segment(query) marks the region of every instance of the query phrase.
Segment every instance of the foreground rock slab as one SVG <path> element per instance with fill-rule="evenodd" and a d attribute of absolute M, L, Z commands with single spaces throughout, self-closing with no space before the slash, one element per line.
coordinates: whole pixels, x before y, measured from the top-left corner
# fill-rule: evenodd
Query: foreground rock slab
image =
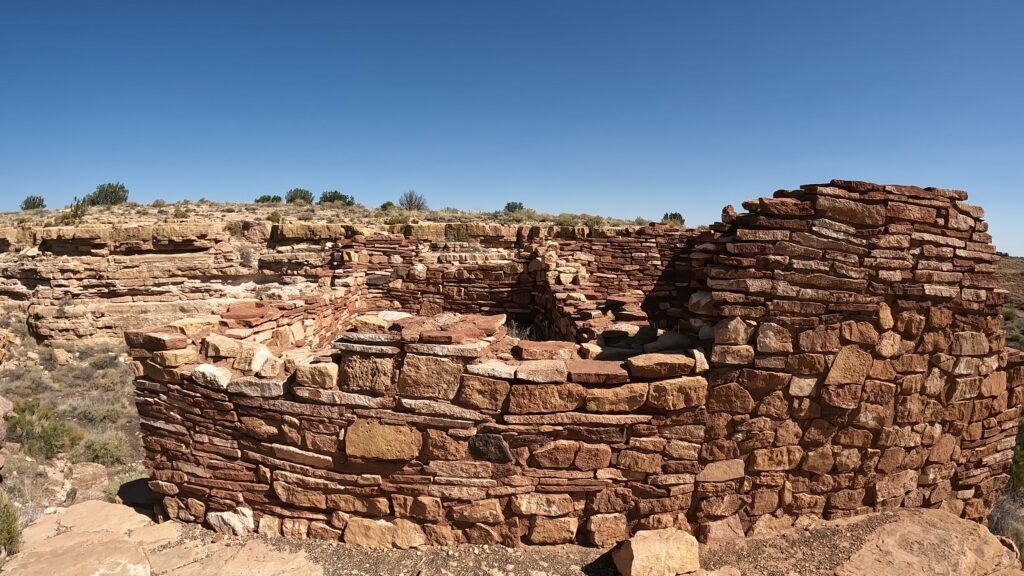
<path fill-rule="evenodd" d="M 699 554 L 699 544 L 693 536 L 681 530 L 667 529 L 640 531 L 613 552 L 613 560 L 616 567 L 623 576 L 672 576 L 700 569 Z"/>

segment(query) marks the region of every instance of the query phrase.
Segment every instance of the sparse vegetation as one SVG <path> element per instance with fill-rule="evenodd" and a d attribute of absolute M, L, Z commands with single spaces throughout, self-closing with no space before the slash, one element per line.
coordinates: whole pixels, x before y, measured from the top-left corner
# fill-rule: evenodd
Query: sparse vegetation
<path fill-rule="evenodd" d="M 22 543 L 20 523 L 17 510 L 5 491 L 0 490 L 0 557 L 5 557 L 18 552 Z"/>
<path fill-rule="evenodd" d="M 244 237 L 245 233 L 245 227 L 242 221 L 237 220 L 233 220 L 228 222 L 224 226 L 224 230 L 229 233 L 232 237 L 239 238 Z"/>
<path fill-rule="evenodd" d="M 327 204 L 335 204 L 345 206 L 352 206 L 355 204 L 355 200 L 353 196 L 334 190 L 335 191 L 326 191 L 322 192 L 318 203 L 322 205 Z"/>
<path fill-rule="evenodd" d="M 282 214 L 278 211 L 273 211 L 267 216 L 267 220 L 274 223 L 280 223 L 282 219 Z"/>
<path fill-rule="evenodd" d="M 166 200 L 161 199 L 157 199 L 150 203 L 152 207 L 159 208 L 165 207 L 167 204 Z"/>
<path fill-rule="evenodd" d="M 82 440 L 74 449 L 71 456 L 73 462 L 94 462 L 107 466 L 111 466 L 127 464 L 131 458 L 128 439 L 122 432 L 106 432 L 99 434 L 85 436 Z"/>
<path fill-rule="evenodd" d="M 391 225 L 402 225 L 409 224 L 411 220 L 409 214 L 398 214 L 390 216 L 386 220 L 386 224 Z"/>
<path fill-rule="evenodd" d="M 147 477 L 147 471 L 140 466 L 135 465 L 128 468 L 114 477 L 107 485 L 104 491 L 104 496 L 107 500 L 112 502 L 116 501 L 118 492 L 123 485 L 138 479 Z"/>
<path fill-rule="evenodd" d="M 98 185 L 95 191 L 84 198 L 87 205 L 92 206 L 107 206 L 123 204 L 128 201 L 129 191 L 123 183 L 118 182 L 114 183 L 106 183 Z"/>
<path fill-rule="evenodd" d="M 382 211 L 387 212 L 392 210 L 396 208 L 395 203 L 391 201 L 386 201 L 382 203 L 379 209 Z"/>
<path fill-rule="evenodd" d="M 314 199 L 312 192 L 308 190 L 300 188 L 293 188 L 286 193 L 285 199 L 288 204 L 312 204 Z"/>
<path fill-rule="evenodd" d="M 417 193 L 413 190 L 409 190 L 401 195 L 399 198 L 398 205 L 404 209 L 410 211 L 425 211 L 429 209 L 426 198 L 421 194 Z"/>
<path fill-rule="evenodd" d="M 666 212 L 663 216 L 661 222 L 666 224 L 670 224 L 681 228 L 685 226 L 685 220 L 683 216 L 678 212 Z"/>
<path fill-rule="evenodd" d="M 51 225 L 60 226 L 73 226 L 78 224 L 86 217 L 88 210 L 88 205 L 84 200 L 76 197 L 70 206 L 53 220 Z"/>
<path fill-rule="evenodd" d="M 46 205 L 45 200 L 42 196 L 34 195 L 29 195 L 21 201 L 20 208 L 23 211 L 45 209 Z"/>
<path fill-rule="evenodd" d="M 515 201 L 517 202 L 507 202 L 503 210 L 503 211 L 507 213 L 512 213 L 524 211 L 524 207 L 523 203 Z"/>
<path fill-rule="evenodd" d="M 446 240 L 452 242 L 468 242 L 472 241 L 472 238 L 466 229 L 461 227 L 448 227 L 446 230 Z"/>
<path fill-rule="evenodd" d="M 22 443 L 27 453 L 35 457 L 50 459 L 60 453 L 69 451 L 82 440 L 82 432 L 69 423 L 55 418 L 52 411 L 41 406 L 38 401 L 30 400 L 16 403 L 14 409 L 14 413 L 7 418 L 7 428 L 9 437 Z"/>
<path fill-rule="evenodd" d="M 280 204 L 282 201 L 282 197 L 278 195 L 261 195 L 255 199 L 255 203 L 266 204 L 268 203 L 273 204 Z"/>
<path fill-rule="evenodd" d="M 183 206 L 176 206 L 172 216 L 176 219 L 183 219 L 189 217 L 190 211 L 187 207 Z"/>

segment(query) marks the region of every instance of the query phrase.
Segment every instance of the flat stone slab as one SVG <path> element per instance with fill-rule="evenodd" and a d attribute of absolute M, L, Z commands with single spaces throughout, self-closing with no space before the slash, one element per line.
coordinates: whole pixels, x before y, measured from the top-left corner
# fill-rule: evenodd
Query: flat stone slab
<path fill-rule="evenodd" d="M 618 384 L 628 382 L 629 376 L 621 362 L 601 360 L 568 360 L 565 364 L 571 381 L 583 384 Z"/>

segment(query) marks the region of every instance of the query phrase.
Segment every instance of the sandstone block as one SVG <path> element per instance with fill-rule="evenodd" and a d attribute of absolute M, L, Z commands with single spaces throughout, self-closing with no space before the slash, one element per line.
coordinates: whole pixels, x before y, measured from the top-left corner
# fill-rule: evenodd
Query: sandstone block
<path fill-rule="evenodd" d="M 398 393 L 404 396 L 448 400 L 454 398 L 460 383 L 460 378 L 463 369 L 461 364 L 446 358 L 407 354 L 404 361 L 398 383 Z"/>
<path fill-rule="evenodd" d="M 332 363 L 316 363 L 312 364 L 301 364 L 296 366 L 295 375 L 295 385 L 302 386 L 324 389 L 337 389 L 338 385 L 339 365 Z"/>
<path fill-rule="evenodd" d="M 669 378 L 689 374 L 694 367 L 696 361 L 684 354 L 656 353 L 649 353 L 630 357 L 626 361 L 629 371 L 634 377 L 647 378 Z"/>
<path fill-rule="evenodd" d="M 564 412 L 573 411 L 580 407 L 586 395 L 586 390 L 578 384 L 565 383 L 567 384 L 537 384 L 515 385 L 511 386 L 508 409 L 511 414 L 518 414 Z"/>
<path fill-rule="evenodd" d="M 854 345 L 849 345 L 843 347 L 836 356 L 825 380 L 825 384 L 829 386 L 845 384 L 863 384 L 871 368 L 872 358 L 869 353 Z"/>
<path fill-rule="evenodd" d="M 708 383 L 706 378 L 699 377 L 685 377 L 651 383 L 647 401 L 648 406 L 666 410 L 678 410 L 702 406 L 705 402 L 707 395 Z"/>
<path fill-rule="evenodd" d="M 405 426 L 383 424 L 378 421 L 365 419 L 359 419 L 345 430 L 345 453 L 351 457 L 379 460 L 412 460 L 419 455 L 423 442 L 422 433 L 417 429 Z"/>
<path fill-rule="evenodd" d="M 603 548 L 608 548 L 629 538 L 629 530 L 626 516 L 622 514 L 596 514 L 588 518 L 585 525 L 585 529 L 588 541 L 595 546 Z"/>
<path fill-rule="evenodd" d="M 699 546 L 695 537 L 681 530 L 668 528 L 659 530 L 646 530 L 638 532 L 612 553 L 613 561 L 621 576 L 674 576 L 695 571 L 700 568 L 699 557 Z"/>
<path fill-rule="evenodd" d="M 584 409 L 590 412 L 630 412 L 641 407 L 647 399 L 648 387 L 647 383 L 633 383 L 611 388 L 595 388 L 586 390 L 586 395 L 584 399 Z"/>
<path fill-rule="evenodd" d="M 548 494 L 533 493 L 513 495 L 511 499 L 511 508 L 516 514 L 529 516 L 533 515 L 554 517 L 567 515 L 574 510 L 572 498 L 567 494 Z"/>
<path fill-rule="evenodd" d="M 564 361 L 556 360 L 532 360 L 522 362 L 516 369 L 516 378 L 527 382 L 546 383 L 565 382 L 568 374 Z"/>
<path fill-rule="evenodd" d="M 578 519 L 574 517 L 552 518 L 541 516 L 536 516 L 532 520 L 527 538 L 532 544 L 547 545 L 570 543 L 574 540 L 578 526 Z"/>
<path fill-rule="evenodd" d="M 503 380 L 467 374 L 462 376 L 462 384 L 456 397 L 456 402 L 462 405 L 481 410 L 500 411 L 510 390 L 510 384 Z"/>
<path fill-rule="evenodd" d="M 339 366 L 339 381 L 341 389 L 354 392 L 362 392 L 383 395 L 391 394 L 393 390 L 393 375 L 395 371 L 395 358 L 387 356 L 375 356 L 350 354 L 342 356 Z"/>
<path fill-rule="evenodd" d="M 396 531 L 394 525 L 388 521 L 363 518 L 357 516 L 353 516 L 348 519 L 344 532 L 344 541 L 349 544 L 369 548 L 393 548 Z"/>
<path fill-rule="evenodd" d="M 220 390 L 226 389 L 231 380 L 232 374 L 231 370 L 226 368 L 216 366 L 209 364 L 200 364 L 191 373 L 192 380 L 197 384 L 210 388 Z"/>

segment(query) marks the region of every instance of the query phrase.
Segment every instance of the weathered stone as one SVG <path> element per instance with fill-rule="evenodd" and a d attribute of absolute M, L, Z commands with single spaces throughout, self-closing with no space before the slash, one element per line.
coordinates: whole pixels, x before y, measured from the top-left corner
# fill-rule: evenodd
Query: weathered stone
<path fill-rule="evenodd" d="M 535 516 L 532 521 L 528 537 L 530 543 L 542 545 L 564 544 L 574 541 L 578 525 L 578 519 L 574 517 L 550 518 L 542 516 Z"/>
<path fill-rule="evenodd" d="M 557 360 L 534 360 L 522 362 L 516 369 L 516 378 L 525 382 L 548 383 L 565 382 L 568 374 L 566 369 L 565 362 Z"/>
<path fill-rule="evenodd" d="M 449 400 L 453 399 L 459 387 L 462 365 L 447 358 L 406 354 L 398 382 L 398 393 L 404 396 L 435 399 Z"/>
<path fill-rule="evenodd" d="M 629 412 L 640 408 L 647 399 L 648 387 L 647 383 L 633 383 L 611 388 L 594 388 L 586 390 L 584 401 L 584 409 L 590 412 Z"/>
<path fill-rule="evenodd" d="M 658 353 L 650 353 L 630 357 L 626 361 L 629 371 L 634 377 L 645 378 L 669 378 L 689 374 L 695 366 L 695 360 L 686 355 L 682 354 Z"/>
<path fill-rule="evenodd" d="M 510 385 L 507 381 L 466 374 L 462 378 L 462 384 L 456 397 L 457 403 L 477 409 L 497 411 L 501 410 L 510 390 Z"/>
<path fill-rule="evenodd" d="M 515 385 L 511 386 L 508 409 L 510 413 L 517 414 L 564 412 L 573 411 L 580 407 L 586 395 L 586 391 L 581 385 L 567 383 L 565 384 L 537 384 Z"/>
<path fill-rule="evenodd" d="M 846 384 L 863 384 L 870 370 L 872 361 L 871 355 L 854 345 L 847 345 L 840 350 L 832 364 L 825 381 L 826 386 Z"/>
<path fill-rule="evenodd" d="M 388 425 L 372 420 L 360 419 L 346 429 L 345 438 L 345 453 L 351 457 L 381 460 L 412 460 L 419 455 L 423 442 L 422 434 L 417 429 L 404 426 Z"/>
<path fill-rule="evenodd" d="M 296 367 L 295 374 L 295 384 L 299 386 L 312 387 L 322 389 L 338 389 L 339 365 L 332 363 L 315 363 L 313 364 L 301 364 Z"/>
<path fill-rule="evenodd" d="M 741 345 L 747 344 L 753 332 L 753 327 L 740 318 L 734 317 L 721 320 L 713 327 L 714 340 L 716 344 Z"/>
<path fill-rule="evenodd" d="M 206 387 L 221 390 L 226 389 L 231 380 L 232 374 L 231 370 L 226 368 L 216 366 L 209 364 L 200 364 L 192 371 L 191 376 L 192 380 L 198 384 Z"/>
<path fill-rule="evenodd" d="M 387 356 L 375 356 L 350 354 L 342 356 L 339 366 L 339 383 L 341 389 L 354 392 L 361 392 L 375 394 L 388 394 L 393 392 L 393 376 L 395 369 L 395 358 Z"/>
<path fill-rule="evenodd" d="M 492 462 L 499 463 L 508 463 L 513 461 L 513 457 L 508 445 L 500 435 L 496 434 L 479 433 L 469 438 L 468 442 L 470 454 L 475 457 Z"/>
<path fill-rule="evenodd" d="M 535 515 L 556 517 L 570 514 L 574 509 L 572 498 L 566 494 L 525 494 L 513 495 L 511 499 L 511 507 L 513 512 L 522 515 Z"/>
<path fill-rule="evenodd" d="M 607 548 L 626 540 L 629 536 L 629 529 L 626 516 L 622 514 L 595 514 L 586 520 L 585 529 L 589 543 L 600 548 Z"/>
<path fill-rule="evenodd" d="M 622 576 L 669 576 L 696 571 L 700 568 L 698 542 L 693 536 L 681 530 L 669 528 L 658 530 L 645 530 L 636 533 L 612 553 L 612 558 L 616 568 Z"/>
<path fill-rule="evenodd" d="M 773 323 L 762 323 L 758 326 L 756 343 L 758 352 L 765 353 L 789 353 L 793 352 L 792 336 L 788 329 Z"/>
<path fill-rule="evenodd" d="M 697 407 L 704 404 L 707 396 L 708 382 L 704 377 L 683 377 L 674 379 L 655 382 L 650 383 L 650 389 L 647 399 L 647 404 L 652 407 L 667 410 L 678 410 Z"/>

